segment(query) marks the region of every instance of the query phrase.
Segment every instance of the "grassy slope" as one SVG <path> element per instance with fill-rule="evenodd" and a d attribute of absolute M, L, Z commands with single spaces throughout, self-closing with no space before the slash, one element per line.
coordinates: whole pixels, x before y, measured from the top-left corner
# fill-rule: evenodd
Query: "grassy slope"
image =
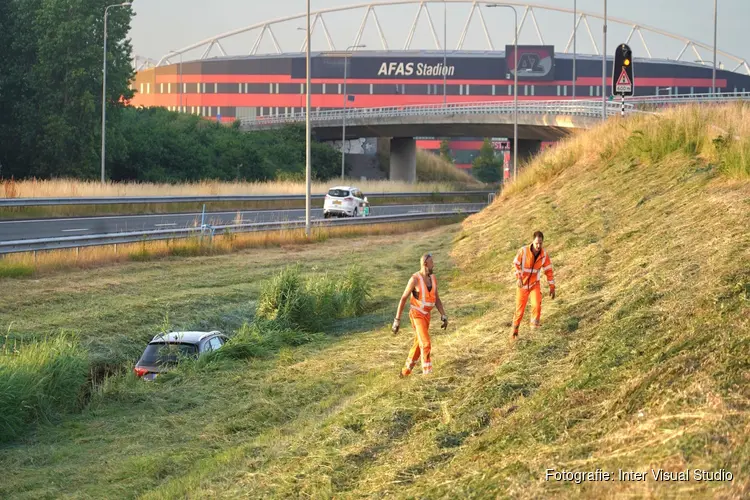
<path fill-rule="evenodd" d="M 718 121 L 726 130 L 741 111 L 731 116 L 674 116 L 651 131 L 653 118 L 609 123 L 542 156 L 523 178 L 490 208 L 466 222 L 462 234 L 444 228 L 402 239 L 382 238 L 359 248 L 378 280 L 377 310 L 360 322 L 341 322 L 336 330 L 354 334 L 284 351 L 272 359 L 213 367 L 216 371 L 189 373 L 168 384 L 143 385 L 123 380 L 109 386 L 83 415 L 40 430 L 30 442 L 0 451 L 0 466 L 7 472 L 0 494 L 23 498 L 59 497 L 63 494 L 152 498 L 266 496 L 384 496 L 473 497 L 562 495 L 600 499 L 605 494 L 670 497 L 720 495 L 739 498 L 749 492 L 750 354 L 750 246 L 749 183 L 736 168 L 731 179 L 716 174 L 723 157 L 704 129 Z M 415 258 L 424 250 L 434 251 L 451 328 L 433 335 L 435 374 L 429 379 L 396 379 L 413 331 L 394 337 L 384 329 Z M 544 299 L 543 330 L 531 336 L 524 324 L 518 345 L 510 347 L 507 340 L 514 295 L 510 264 L 514 252 L 536 228 L 544 230 L 559 282 L 557 300 Z M 544 470 L 548 468 L 576 470 L 723 468 L 734 473 L 734 483 L 586 483 L 582 484 L 543 482 Z M 221 261 L 227 274 L 246 254 L 195 259 L 193 268 L 174 266 L 173 273 L 192 276 L 181 284 L 196 282 Z M 336 265 L 327 258 L 334 242 L 298 250 L 320 267 Z M 638 128 L 673 145 L 660 150 L 653 144 L 632 144 Z M 259 253 L 253 262 L 274 266 L 290 258 Z M 102 270 L 100 294 L 107 296 L 114 271 Z M 164 295 L 179 295 L 180 282 L 165 281 Z M 203 298 L 224 288 L 222 282 L 209 280 Z M 129 268 L 134 280 L 146 279 L 149 268 Z M 48 290 L 49 308 L 65 296 Z M 732 132 L 748 139 L 738 126 Z"/>

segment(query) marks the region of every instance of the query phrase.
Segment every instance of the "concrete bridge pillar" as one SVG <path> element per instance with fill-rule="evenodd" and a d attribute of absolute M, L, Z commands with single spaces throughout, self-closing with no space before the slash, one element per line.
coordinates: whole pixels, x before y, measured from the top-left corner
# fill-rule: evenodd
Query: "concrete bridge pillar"
<path fill-rule="evenodd" d="M 518 139 L 518 159 L 519 169 L 522 162 L 528 161 L 541 151 L 542 140 L 522 139 Z M 512 174 L 513 156 L 514 152 L 511 152 L 510 164 L 511 168 L 511 176 Z"/>
<path fill-rule="evenodd" d="M 417 151 L 415 139 L 410 137 L 393 137 L 390 142 L 390 171 L 389 180 L 404 181 L 413 183 L 417 181 L 416 171 L 416 157 Z"/>

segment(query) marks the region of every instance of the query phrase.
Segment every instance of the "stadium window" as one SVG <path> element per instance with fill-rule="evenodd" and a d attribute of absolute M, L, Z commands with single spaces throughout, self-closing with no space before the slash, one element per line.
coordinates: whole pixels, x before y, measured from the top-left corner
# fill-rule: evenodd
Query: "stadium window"
<path fill-rule="evenodd" d="M 372 96 L 373 92 L 374 84 L 373 86 L 372 82 L 369 87 L 369 92 Z"/>
<path fill-rule="evenodd" d="M 528 86 L 526 85 L 524 85 L 524 95 L 527 96 L 528 94 Z"/>
<path fill-rule="evenodd" d="M 590 96 L 591 96 L 595 95 L 593 93 L 593 86 L 589 86 L 590 92 Z"/>
<path fill-rule="evenodd" d="M 202 83 L 202 88 L 201 93 L 206 93 L 206 83 L 204 83 L 206 82 Z"/>
<path fill-rule="evenodd" d="M 567 93 L 567 87 L 569 86 L 565 85 L 563 87 L 563 95 L 565 96 L 569 95 Z"/>
<path fill-rule="evenodd" d="M 275 85 L 275 93 L 278 94 L 279 94 L 279 85 L 277 82 Z"/>
<path fill-rule="evenodd" d="M 492 95 L 495 96 L 496 94 L 496 87 L 494 83 L 492 86 Z"/>
<path fill-rule="evenodd" d="M 140 85 L 140 93 L 143 94 L 144 86 L 142 82 Z"/>
<path fill-rule="evenodd" d="M 238 83 L 238 93 L 242 93 L 243 91 L 243 87 L 242 83 Z"/>
<path fill-rule="evenodd" d="M 561 95 L 560 86 L 561 85 L 557 85 L 557 96 L 560 96 Z"/>
<path fill-rule="evenodd" d="M 460 84 L 459 87 L 459 95 L 463 95 L 463 84 Z"/>
<path fill-rule="evenodd" d="M 300 85 L 300 94 L 304 94 L 305 92 L 304 85 L 302 82 Z"/>
<path fill-rule="evenodd" d="M 467 96 L 470 95 L 470 84 L 466 84 L 466 94 Z"/>
<path fill-rule="evenodd" d="M 163 90 L 163 83 L 164 82 L 160 83 L 160 87 L 158 88 L 160 88 L 159 93 L 163 94 L 164 93 Z"/>
<path fill-rule="evenodd" d="M 273 83 L 269 83 L 269 94 L 273 94 Z"/>
<path fill-rule="evenodd" d="M 427 89 L 427 95 L 431 95 L 432 93 L 432 85 L 428 84 Z"/>
<path fill-rule="evenodd" d="M 513 87 L 512 85 L 508 85 L 508 95 L 512 95 L 512 91 Z"/>
<path fill-rule="evenodd" d="M 221 115 L 221 107 L 217 107 L 217 116 Z"/>
<path fill-rule="evenodd" d="M 324 82 L 322 85 L 322 92 L 320 93 L 325 94 L 326 92 L 326 85 Z"/>
<path fill-rule="evenodd" d="M 342 84 L 339 83 L 338 86 L 338 92 L 336 93 L 341 94 L 342 94 L 343 87 Z"/>
<path fill-rule="evenodd" d="M 195 108 L 193 105 L 191 108 L 191 114 L 194 114 L 195 112 Z"/>
<path fill-rule="evenodd" d="M 535 94 L 535 85 L 531 85 L 531 95 L 534 96 Z"/>
<path fill-rule="evenodd" d="M 168 94 L 171 94 L 171 82 L 168 82 L 167 91 Z"/>
<path fill-rule="evenodd" d="M 212 117 L 212 110 L 213 108 L 209 106 L 208 109 L 208 116 L 211 117 Z"/>
<path fill-rule="evenodd" d="M 488 85 L 474 84 L 471 90 L 472 95 L 477 95 L 475 96 L 484 95 L 492 95 L 492 85 Z"/>
<path fill-rule="evenodd" d="M 218 93 L 218 84 L 216 83 L 214 83 L 214 93 Z"/>

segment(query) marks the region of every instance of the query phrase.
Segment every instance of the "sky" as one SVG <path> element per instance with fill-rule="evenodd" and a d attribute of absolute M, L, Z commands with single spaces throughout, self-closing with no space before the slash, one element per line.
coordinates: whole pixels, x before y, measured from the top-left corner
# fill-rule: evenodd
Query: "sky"
<path fill-rule="evenodd" d="M 172 50 L 177 50 L 217 35 L 274 19 L 305 13 L 306 1 L 299 0 L 133 0 L 134 17 L 130 34 L 135 55 L 158 60 Z M 713 42 L 713 0 L 607 0 L 608 28 L 607 53 L 612 54 L 615 46 L 627 38 L 630 27 L 612 22 L 611 18 L 621 18 L 687 37 L 711 46 Z M 750 0 L 718 0 L 717 31 L 717 48 L 750 62 L 750 44 L 744 32 L 750 19 Z M 390 49 L 403 49 L 409 29 L 418 10 L 418 2 L 407 5 L 385 6 L 376 9 Z M 536 15 L 545 44 L 555 45 L 555 52 L 564 52 L 573 27 L 573 14 L 537 10 Z M 366 11 L 363 8 L 324 16 L 336 49 L 345 49 L 352 44 Z M 495 49 L 503 50 L 505 44 L 512 44 L 513 14 L 509 9 L 493 9 L 482 7 Z M 283 52 L 300 52 L 304 40 L 305 17 L 272 28 Z M 455 48 L 471 8 L 471 3 L 452 2 L 447 5 L 447 38 L 449 50 Z M 645 30 L 643 34 L 653 57 L 676 58 L 685 43 Z M 256 30 L 221 42 L 229 55 L 247 55 L 261 30 Z M 476 13 L 464 45 L 465 49 L 486 50 L 488 45 Z M 413 49 L 436 49 L 424 13 L 411 45 Z M 360 44 L 366 44 L 365 50 L 383 50 L 371 16 Z M 364 3 L 368 0 L 311 0 L 311 11 Z M 443 41 L 443 5 L 437 2 L 428 4 L 441 45 Z M 581 23 L 577 37 L 577 53 L 595 53 L 585 26 Z M 538 44 L 540 40 L 529 17 L 519 38 L 519 44 Z M 603 14 L 604 0 L 577 0 L 577 10 Z M 320 28 L 313 36 L 311 46 L 313 51 L 330 49 Z M 540 5 L 573 9 L 573 0 L 534 0 Z M 635 57 L 647 57 L 646 50 L 636 33 L 630 43 Z M 592 18 L 589 23 L 595 40 L 601 51 L 602 22 Z M 257 53 L 276 53 L 271 37 L 265 35 Z M 185 54 L 184 60 L 200 58 L 204 47 Z M 736 64 L 717 54 L 717 62 L 723 62 L 725 69 L 734 69 Z M 711 50 L 700 50 L 704 59 L 711 61 Z M 695 54 L 689 50 L 682 60 L 696 60 Z M 219 50 L 214 48 L 210 55 L 221 56 Z M 520 23 L 523 10 L 520 6 L 518 13 Z M 378 4 L 384 0 L 370 0 Z"/>

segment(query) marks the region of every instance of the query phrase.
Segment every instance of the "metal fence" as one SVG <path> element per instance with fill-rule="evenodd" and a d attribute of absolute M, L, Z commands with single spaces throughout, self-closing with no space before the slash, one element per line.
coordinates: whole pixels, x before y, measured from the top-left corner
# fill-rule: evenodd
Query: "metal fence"
<path fill-rule="evenodd" d="M 76 248 L 94 246 L 112 245 L 162 240 L 187 238 L 193 236 L 212 238 L 218 233 L 226 234 L 297 229 L 305 227 L 305 221 L 283 221 L 279 222 L 266 222 L 220 225 L 213 226 L 205 224 L 199 227 L 195 227 L 88 235 L 6 241 L 0 241 L 0 255 L 24 252 Z M 475 209 L 459 209 L 451 211 L 428 212 L 323 220 L 312 224 L 313 227 L 334 227 L 350 225 L 363 225 L 404 222 L 449 217 L 479 212 L 479 207 Z"/>
<path fill-rule="evenodd" d="M 318 125 L 328 122 L 339 122 L 345 117 L 349 120 L 376 118 L 395 118 L 415 116 L 491 115 L 512 115 L 514 111 L 513 101 L 492 101 L 472 103 L 412 105 L 371 108 L 351 108 L 310 112 L 310 121 Z M 549 114 L 600 117 L 602 112 L 602 99 L 596 100 L 552 100 L 522 101 L 518 102 L 518 114 Z M 305 119 L 305 112 L 281 116 L 246 118 L 240 120 L 243 127 L 250 128 L 259 128 L 289 123 L 295 123 Z M 616 115 L 621 113 L 621 102 L 607 101 L 605 107 L 607 115 Z M 633 109 L 633 105 L 626 103 L 626 113 Z"/>
<path fill-rule="evenodd" d="M 305 201 L 305 194 L 295 195 L 227 195 L 205 196 L 125 197 L 79 197 L 57 198 L 0 198 L 0 207 L 60 206 L 65 205 L 101 205 L 124 204 L 157 204 L 227 202 L 239 202 L 262 201 L 266 202 L 279 201 Z M 476 191 L 422 192 L 403 192 L 397 193 L 379 192 L 367 194 L 368 199 L 397 198 L 455 197 L 487 196 L 493 191 Z M 325 194 L 312 194 L 311 200 L 321 200 L 325 199 Z"/>
<path fill-rule="evenodd" d="M 324 125 L 328 122 L 335 123 L 342 121 L 345 116 L 347 120 L 423 116 L 484 115 L 500 114 L 505 115 L 514 113 L 514 105 L 512 101 L 487 101 L 489 102 L 411 105 L 373 108 L 352 108 L 310 112 L 311 122 L 319 126 Z M 602 99 L 557 100 L 526 100 L 518 102 L 518 114 L 544 114 L 600 117 L 602 112 Z M 750 92 L 733 92 L 721 94 L 683 94 L 629 97 L 625 98 L 625 114 L 637 112 L 640 105 L 651 104 L 716 103 L 750 99 Z M 240 120 L 242 126 L 248 129 L 256 129 L 298 122 L 305 120 L 305 113 L 292 113 L 280 116 L 244 118 Z M 608 116 L 619 115 L 622 111 L 621 98 L 616 97 L 605 103 L 605 111 Z"/>

